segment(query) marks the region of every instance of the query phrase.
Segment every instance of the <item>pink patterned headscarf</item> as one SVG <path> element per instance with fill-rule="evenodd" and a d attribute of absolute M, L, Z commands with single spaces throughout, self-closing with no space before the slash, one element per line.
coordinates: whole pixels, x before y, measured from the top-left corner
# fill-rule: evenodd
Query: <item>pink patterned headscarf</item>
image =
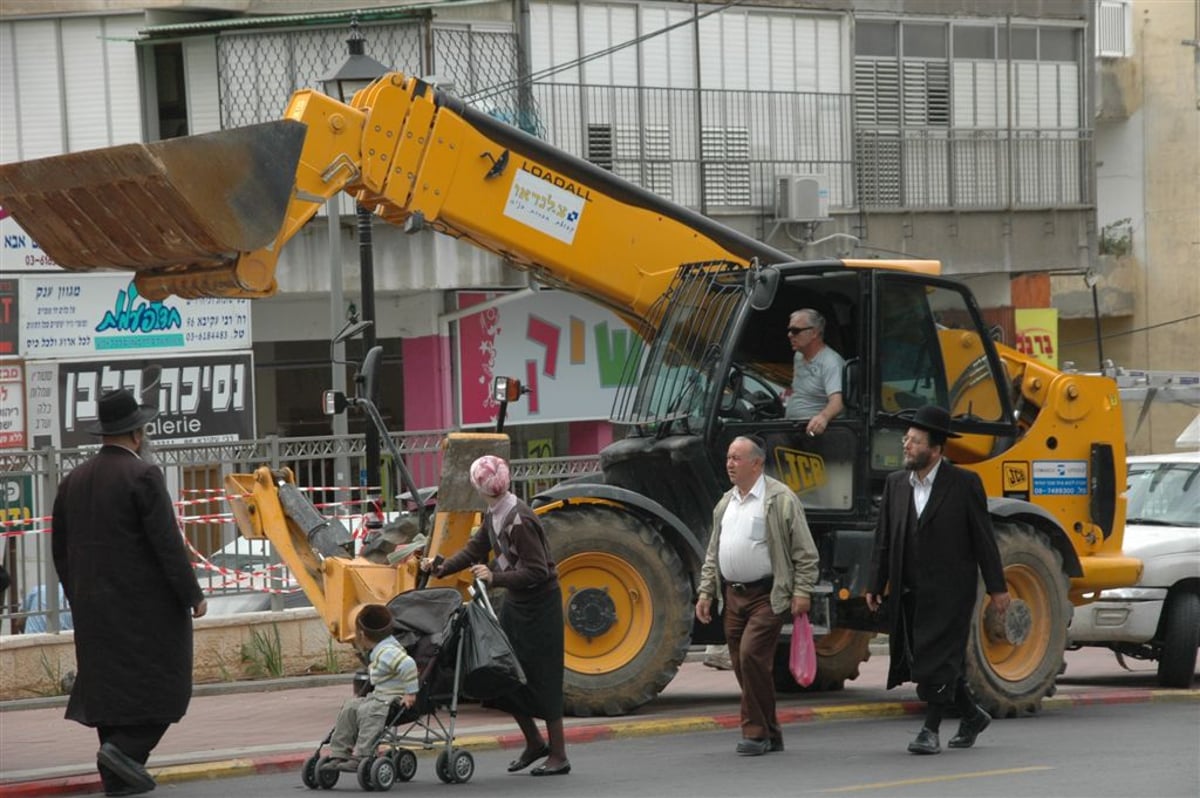
<path fill-rule="evenodd" d="M 508 465 L 502 458 L 492 455 L 484 455 L 473 462 L 470 468 L 470 478 L 472 486 L 485 496 L 493 498 L 501 496 L 508 491 L 510 484 L 510 473 Z"/>

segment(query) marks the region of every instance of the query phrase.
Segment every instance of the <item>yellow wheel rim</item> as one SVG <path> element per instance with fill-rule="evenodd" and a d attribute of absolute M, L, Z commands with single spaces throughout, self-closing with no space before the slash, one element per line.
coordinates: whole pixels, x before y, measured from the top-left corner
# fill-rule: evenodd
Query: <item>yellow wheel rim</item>
<path fill-rule="evenodd" d="M 564 663 L 567 670 L 592 675 L 612 672 L 628 664 L 644 649 L 650 634 L 653 618 L 653 602 L 647 583 L 625 560 L 611 554 L 588 552 L 567 557 L 558 566 L 564 601 Z M 582 631 L 590 624 L 603 631 L 590 637 Z M 603 615 L 605 620 L 597 621 L 597 614 Z"/>
<path fill-rule="evenodd" d="M 1030 611 L 1031 627 L 1024 643 L 1013 645 L 1003 640 L 992 641 L 984 631 L 983 612 L 989 601 L 982 602 L 977 632 L 985 655 L 997 676 L 1012 682 L 1020 681 L 1032 675 L 1043 661 L 1050 636 L 1050 621 L 1052 614 L 1050 606 L 1050 595 L 1036 571 L 1024 565 L 1012 565 L 1005 568 L 1005 575 L 1010 597 L 1025 601 Z"/>

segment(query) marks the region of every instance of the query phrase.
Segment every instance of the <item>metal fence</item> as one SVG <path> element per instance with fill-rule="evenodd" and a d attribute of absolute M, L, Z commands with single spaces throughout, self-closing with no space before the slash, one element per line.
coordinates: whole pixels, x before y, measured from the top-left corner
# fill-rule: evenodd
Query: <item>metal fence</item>
<path fill-rule="evenodd" d="M 264 570 L 246 571 L 246 563 L 226 562 L 218 568 L 207 559 L 239 536 L 226 499 L 225 476 L 236 473 L 251 473 L 259 467 L 291 468 L 298 486 L 323 515 L 338 518 L 360 538 L 364 531 L 363 519 L 379 508 L 369 497 L 400 492 L 396 486 L 359 487 L 356 479 L 339 480 L 335 474 L 358 476 L 365 469 L 365 444 L 362 434 L 342 437 L 268 438 L 230 443 L 158 445 L 152 454 L 163 470 L 177 508 L 180 528 L 198 566 L 205 575 L 200 581 L 208 594 L 232 589 L 272 594 L 271 609 L 282 609 L 289 579 L 286 570 L 276 563 Z M 63 624 L 60 593 L 44 586 L 57 584 L 50 548 L 50 514 L 60 478 L 95 453 L 95 447 L 64 450 L 46 449 L 0 453 L 0 471 L 5 489 L 0 497 L 3 529 L 0 535 L 4 565 L 14 580 L 0 611 L 0 634 L 16 631 L 58 631 Z M 599 471 L 599 456 L 511 460 L 513 492 L 525 500 L 563 479 Z M 394 434 L 393 439 L 418 488 L 437 486 L 440 477 L 443 430 Z"/>

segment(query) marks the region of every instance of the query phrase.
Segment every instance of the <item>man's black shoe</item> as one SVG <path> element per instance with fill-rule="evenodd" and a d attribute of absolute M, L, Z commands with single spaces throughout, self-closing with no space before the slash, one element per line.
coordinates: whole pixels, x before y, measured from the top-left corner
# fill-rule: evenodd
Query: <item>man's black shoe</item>
<path fill-rule="evenodd" d="M 915 739 L 908 745 L 907 749 L 910 753 L 924 755 L 938 754 L 941 749 L 938 734 L 930 729 L 923 727 Z"/>
<path fill-rule="evenodd" d="M 106 742 L 101 745 L 97 755 L 98 762 L 112 771 L 127 785 L 139 792 L 146 792 L 154 789 L 156 785 L 155 781 L 142 765 L 127 755 L 111 743 Z"/>
<path fill-rule="evenodd" d="M 770 745 L 768 741 L 764 739 L 757 739 L 743 738 L 737 745 L 736 750 L 739 755 L 752 756 L 759 756 L 765 754 L 769 749 Z"/>
<path fill-rule="evenodd" d="M 978 735 L 990 725 L 991 717 L 987 712 L 978 706 L 974 717 L 961 721 L 957 734 L 948 741 L 948 748 L 969 748 L 973 746 Z"/>
<path fill-rule="evenodd" d="M 773 753 L 776 752 L 782 752 L 785 750 L 783 740 L 781 739 L 773 739 L 769 741 L 769 746 L 768 751 Z"/>

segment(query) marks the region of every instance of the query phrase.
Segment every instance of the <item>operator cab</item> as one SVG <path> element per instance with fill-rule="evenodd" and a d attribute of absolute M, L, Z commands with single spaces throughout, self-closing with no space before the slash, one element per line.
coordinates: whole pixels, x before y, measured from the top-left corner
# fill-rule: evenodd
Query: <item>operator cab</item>
<path fill-rule="evenodd" d="M 950 408 L 955 430 L 963 434 L 946 449 L 952 460 L 969 464 L 996 455 L 1015 437 L 1010 384 L 970 293 L 957 283 L 891 263 L 847 265 L 839 260 L 781 265 L 767 302 L 752 290 L 755 272 L 733 264 L 710 263 L 683 267 L 656 318 L 651 346 L 627 377 L 629 390 L 619 395 L 613 419 L 633 425 L 633 436 L 660 440 L 659 448 L 675 451 L 668 459 L 694 491 L 703 484 L 707 495 L 728 488 L 723 456 L 732 438 L 752 433 L 763 438 L 767 447 L 767 473 L 788 484 L 803 499 L 809 519 L 837 524 L 868 523 L 885 476 L 902 465 L 900 441 L 912 412 L 931 402 Z M 824 341 L 846 361 L 842 376 L 844 411 L 816 438 L 806 434 L 807 419 L 786 419 L 784 398 L 792 383 L 794 354 L 786 332 L 791 313 L 806 308 L 816 309 L 826 320 Z M 695 498 L 710 507 L 716 495 Z M 610 463 L 620 460 L 618 446 Z"/>

